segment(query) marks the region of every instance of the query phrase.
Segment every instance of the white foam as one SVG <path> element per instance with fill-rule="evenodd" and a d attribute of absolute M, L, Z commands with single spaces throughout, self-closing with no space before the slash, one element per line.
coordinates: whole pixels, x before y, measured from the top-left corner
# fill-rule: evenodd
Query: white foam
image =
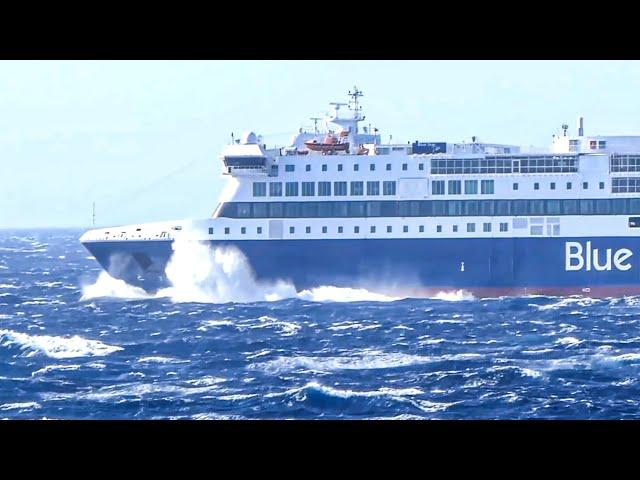
<path fill-rule="evenodd" d="M 170 357 L 158 356 L 146 356 L 148 357 L 143 357 L 139 359 L 139 363 L 162 363 L 166 364 L 173 363 L 189 363 L 189 360 L 182 360 Z"/>
<path fill-rule="evenodd" d="M 582 340 L 580 340 L 574 337 L 564 337 L 557 340 L 556 341 L 557 344 L 564 345 L 571 347 L 576 346 L 582 343 Z"/>
<path fill-rule="evenodd" d="M 422 390 L 415 388 L 390 388 L 384 387 L 374 391 L 356 391 L 348 389 L 340 389 L 320 384 L 317 382 L 313 381 L 298 390 L 299 394 L 304 394 L 311 390 L 319 391 L 326 395 L 345 399 L 355 397 L 379 397 L 383 396 L 398 397 L 420 395 L 424 393 Z"/>
<path fill-rule="evenodd" d="M 0 410 L 17 410 L 34 409 L 38 409 L 42 406 L 36 402 L 25 402 L 23 403 L 14 403 L 4 404 L 0 405 Z"/>
<path fill-rule="evenodd" d="M 300 299 L 317 302 L 357 302 L 364 301 L 387 302 L 398 300 L 403 297 L 394 297 L 378 293 L 371 292 L 362 288 L 346 288 L 331 286 L 322 286 L 308 290 L 303 290 L 297 295 Z"/>
<path fill-rule="evenodd" d="M 28 356 L 32 356 L 38 353 L 41 353 L 49 357 L 58 359 L 91 356 L 104 356 L 123 349 L 117 346 L 108 345 L 99 341 L 85 339 L 76 335 L 69 338 L 55 336 L 41 335 L 31 335 L 4 329 L 0 329 L 0 346 L 18 345 L 23 350 L 29 350 Z"/>
<path fill-rule="evenodd" d="M 142 299 L 151 298 L 153 297 L 141 288 L 130 285 L 123 280 L 117 279 L 108 274 L 106 271 L 102 271 L 94 284 L 82 286 L 82 301 L 98 298 L 108 297 L 109 298 L 132 299 Z"/>
<path fill-rule="evenodd" d="M 475 298 L 470 292 L 463 290 L 457 290 L 455 291 L 448 291 L 438 292 L 433 298 L 438 300 L 451 301 L 463 301 L 474 300 Z"/>
<path fill-rule="evenodd" d="M 30 375 L 33 377 L 39 375 L 43 375 L 49 372 L 54 371 L 70 371 L 77 370 L 82 367 L 79 365 L 49 365 L 41 369 L 35 371 Z"/>

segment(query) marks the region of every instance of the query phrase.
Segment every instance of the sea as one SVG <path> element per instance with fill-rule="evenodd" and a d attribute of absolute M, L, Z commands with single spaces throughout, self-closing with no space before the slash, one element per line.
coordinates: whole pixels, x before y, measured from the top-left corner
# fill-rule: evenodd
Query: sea
<path fill-rule="evenodd" d="M 357 288 L 347 289 L 328 285 L 299 293 L 285 282 L 266 284 L 256 281 L 247 262 L 234 251 L 213 251 L 205 246 L 177 246 L 167 272 L 173 286 L 152 294 L 108 276 L 79 242 L 80 230 L 0 230 L 0 419 L 391 419 L 624 419 L 640 417 L 640 297 L 598 299 L 542 296 L 476 298 L 463 291 L 426 298 L 405 298 Z"/>

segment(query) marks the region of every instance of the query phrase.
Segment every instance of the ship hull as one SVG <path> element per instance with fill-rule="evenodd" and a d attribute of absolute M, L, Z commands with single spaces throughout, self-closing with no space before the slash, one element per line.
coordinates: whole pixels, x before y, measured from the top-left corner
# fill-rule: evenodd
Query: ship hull
<path fill-rule="evenodd" d="M 433 295 L 437 293 L 463 290 L 477 296 L 488 297 L 511 295 L 579 295 L 602 297 L 640 294 L 640 237 L 556 238 L 432 239 L 367 239 L 210 241 L 211 247 L 235 247 L 243 253 L 259 281 L 283 280 L 293 283 L 298 291 L 325 285 L 368 288 L 373 290 L 416 295 Z M 172 255 L 171 241 L 108 241 L 104 242 L 86 242 L 85 246 L 111 275 L 151 291 L 169 284 L 164 269 Z"/>

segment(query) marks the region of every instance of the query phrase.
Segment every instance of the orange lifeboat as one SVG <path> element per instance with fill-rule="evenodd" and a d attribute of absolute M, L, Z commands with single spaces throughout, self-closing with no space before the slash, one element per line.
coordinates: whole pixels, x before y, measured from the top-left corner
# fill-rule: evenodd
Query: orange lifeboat
<path fill-rule="evenodd" d="M 305 142 L 305 146 L 310 150 L 325 153 L 333 153 L 341 151 L 347 151 L 349 148 L 349 142 L 341 142 L 332 134 L 328 134 L 322 142 L 318 142 L 317 140 L 309 141 Z"/>

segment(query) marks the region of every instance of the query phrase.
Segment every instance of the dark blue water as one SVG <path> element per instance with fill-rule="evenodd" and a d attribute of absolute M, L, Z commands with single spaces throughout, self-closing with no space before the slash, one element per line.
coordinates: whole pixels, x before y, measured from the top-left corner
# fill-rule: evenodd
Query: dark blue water
<path fill-rule="evenodd" d="M 326 289 L 279 301 L 223 304 L 182 301 L 180 294 L 153 298 L 125 286 L 96 282 L 101 269 L 77 241 L 79 231 L 1 231 L 0 236 L 0 418 L 112 419 L 335 418 L 515 419 L 520 418 L 640 418 L 640 298 L 593 300 L 578 298 L 537 297 L 469 299 L 463 295 L 444 299 L 405 299 L 393 301 L 336 301 L 354 297 L 354 292 Z M 356 298 L 380 299 L 360 292 Z"/>

